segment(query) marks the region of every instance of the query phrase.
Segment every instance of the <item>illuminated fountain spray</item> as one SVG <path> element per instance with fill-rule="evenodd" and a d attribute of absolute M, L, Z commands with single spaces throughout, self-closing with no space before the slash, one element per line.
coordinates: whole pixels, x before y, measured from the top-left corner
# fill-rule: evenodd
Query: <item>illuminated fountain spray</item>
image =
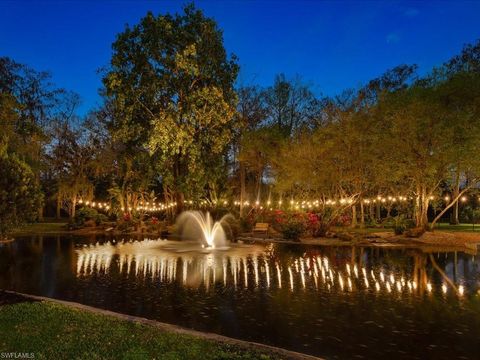
<path fill-rule="evenodd" d="M 214 222 L 209 212 L 204 213 L 197 211 L 186 211 L 180 215 L 177 221 L 177 226 L 181 235 L 188 238 L 196 239 L 200 235 L 204 239 L 202 239 L 206 246 L 210 248 L 214 248 L 226 244 L 226 235 L 222 224 L 224 224 L 227 218 L 231 217 L 231 215 L 226 215 L 218 221 Z"/>

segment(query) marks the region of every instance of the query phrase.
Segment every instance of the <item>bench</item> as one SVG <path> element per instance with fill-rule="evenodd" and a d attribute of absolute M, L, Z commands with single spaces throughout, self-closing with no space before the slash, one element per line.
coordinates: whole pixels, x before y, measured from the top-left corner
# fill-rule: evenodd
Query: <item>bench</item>
<path fill-rule="evenodd" d="M 269 227 L 269 223 L 256 223 L 252 231 L 252 234 L 256 232 L 259 233 L 264 233 L 267 235 L 268 235 Z"/>

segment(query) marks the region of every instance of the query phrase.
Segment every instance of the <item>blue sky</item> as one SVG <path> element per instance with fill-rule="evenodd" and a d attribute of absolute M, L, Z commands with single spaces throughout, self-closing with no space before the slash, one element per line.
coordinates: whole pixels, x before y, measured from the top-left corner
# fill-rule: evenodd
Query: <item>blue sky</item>
<path fill-rule="evenodd" d="M 459 52 L 464 44 L 480 38 L 480 1 L 349 1 L 279 0 L 275 1 L 257 0 L 214 0 L 194 2 L 208 15 L 215 18 L 223 30 L 226 49 L 238 55 L 241 68 L 238 84 L 270 85 L 275 74 L 282 72 L 289 76 L 301 75 L 317 94 L 333 95 L 349 87 L 355 87 L 401 63 L 418 64 L 423 73 Z M 7 56 L 40 70 L 50 70 L 57 85 L 79 93 L 83 100 L 80 111 L 84 113 L 101 102 L 97 92 L 102 83 L 97 70 L 108 64 L 115 35 L 124 29 L 125 24 L 135 24 L 149 10 L 160 13 L 180 11 L 185 1 L 72 1 L 18 1 L 1 0 L 0 5 L 0 56 Z"/>

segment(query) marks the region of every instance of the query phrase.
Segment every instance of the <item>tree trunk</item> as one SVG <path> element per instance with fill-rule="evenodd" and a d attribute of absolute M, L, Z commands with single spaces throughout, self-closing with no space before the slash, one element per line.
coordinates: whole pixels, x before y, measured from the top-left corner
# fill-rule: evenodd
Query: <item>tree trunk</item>
<path fill-rule="evenodd" d="M 177 158 L 174 164 L 174 185 L 175 183 L 174 190 L 175 188 L 174 197 L 174 201 L 177 203 L 173 212 L 175 215 L 179 215 L 183 210 L 184 204 L 184 192 L 177 189 L 181 186 L 179 180 L 181 175 L 183 171 L 181 171 L 181 165 L 178 154 L 176 157 Z"/>
<path fill-rule="evenodd" d="M 357 226 L 357 216 L 356 207 L 355 203 L 352 207 L 352 216 L 351 227 L 353 228 Z"/>
<path fill-rule="evenodd" d="M 43 204 L 39 206 L 38 211 L 38 221 L 42 221 L 43 220 L 43 216 L 44 208 Z"/>
<path fill-rule="evenodd" d="M 164 190 L 164 203 L 167 207 L 172 201 L 172 193 L 171 191 L 167 186 Z M 171 222 L 174 217 L 174 212 L 171 210 L 176 210 L 169 207 L 166 209 L 166 213 L 168 221 Z"/>
<path fill-rule="evenodd" d="M 376 204 L 376 217 L 377 221 L 380 221 L 381 219 L 381 205 L 378 201 Z"/>
<path fill-rule="evenodd" d="M 72 202 L 69 217 L 72 221 L 75 216 L 76 212 L 77 195 L 73 196 L 71 200 Z"/>
<path fill-rule="evenodd" d="M 421 187 L 417 187 L 417 195 L 415 201 L 415 217 L 416 227 L 426 229 L 428 226 L 428 216 L 429 196 L 426 191 L 425 185 Z"/>
<path fill-rule="evenodd" d="M 457 199 L 454 203 L 454 207 L 453 211 L 451 215 L 450 224 L 454 225 L 458 225 L 459 223 L 459 208 L 458 195 L 460 191 L 460 176 L 458 172 L 456 174 L 455 181 L 455 185 L 453 190 L 452 197 L 452 201 L 454 201 L 453 199 Z"/>
<path fill-rule="evenodd" d="M 184 198 L 184 193 L 180 191 L 178 191 L 175 193 L 176 211 L 176 215 L 178 215 L 183 212 L 184 206 L 184 202 L 185 196 Z"/>
<path fill-rule="evenodd" d="M 246 194 L 246 183 L 245 185 L 246 179 L 245 181 L 246 174 L 246 170 L 244 165 L 243 162 L 239 162 L 240 182 L 240 217 L 243 217 L 244 207 L 245 198 Z"/>
<path fill-rule="evenodd" d="M 258 174 L 256 186 L 256 201 L 260 201 L 261 190 L 262 186 L 262 182 L 263 168 L 258 173 Z"/>
<path fill-rule="evenodd" d="M 61 216 L 61 199 L 60 194 L 57 194 L 56 201 L 56 219 L 59 220 Z"/>
<path fill-rule="evenodd" d="M 362 200 L 360 200 L 360 227 L 363 228 L 365 224 L 365 216 L 364 205 Z"/>

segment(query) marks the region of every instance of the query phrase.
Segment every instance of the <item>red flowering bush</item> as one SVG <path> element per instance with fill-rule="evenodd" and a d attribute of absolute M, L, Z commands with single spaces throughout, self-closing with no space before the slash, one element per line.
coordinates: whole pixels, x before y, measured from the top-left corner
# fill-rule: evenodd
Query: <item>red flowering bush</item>
<path fill-rule="evenodd" d="M 321 215 L 320 214 L 312 213 L 307 213 L 307 229 L 311 236 L 316 237 L 326 236 L 325 235 L 329 228 L 329 224 L 325 222 Z"/>
<path fill-rule="evenodd" d="M 320 218 L 317 214 L 313 213 L 307 213 L 307 228 L 312 234 L 316 232 L 316 231 L 320 225 Z"/>
<path fill-rule="evenodd" d="M 308 228 L 308 223 L 309 225 L 307 214 L 299 212 L 295 213 L 291 212 L 284 212 L 280 210 L 276 210 L 274 214 L 274 227 L 283 234 L 284 239 L 297 240 L 305 233 Z"/>
<path fill-rule="evenodd" d="M 274 226 L 278 231 L 282 233 L 285 238 L 298 240 L 297 239 L 301 236 L 306 233 L 311 236 L 316 237 L 325 236 L 331 225 L 331 221 L 327 215 L 324 219 L 321 214 L 308 212 L 309 213 L 297 212 L 285 212 L 277 209 L 274 214 Z"/>

